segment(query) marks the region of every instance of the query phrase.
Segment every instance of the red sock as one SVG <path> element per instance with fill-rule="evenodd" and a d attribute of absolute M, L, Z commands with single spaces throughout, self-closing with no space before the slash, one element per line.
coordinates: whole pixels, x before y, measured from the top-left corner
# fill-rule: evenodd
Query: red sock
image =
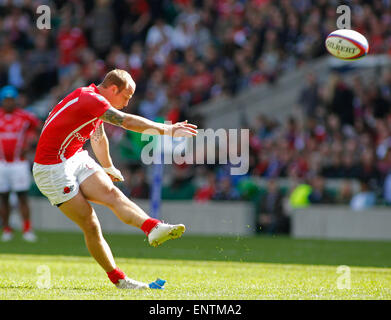
<path fill-rule="evenodd" d="M 29 220 L 24 220 L 23 225 L 23 232 L 27 232 L 31 231 L 31 221 Z"/>
<path fill-rule="evenodd" d="M 150 218 L 146 220 L 141 227 L 141 230 L 148 236 L 150 232 L 160 221 L 156 219 L 152 218 Z"/>
<path fill-rule="evenodd" d="M 4 232 L 12 232 L 12 228 L 9 226 L 5 227 L 3 229 Z"/>
<path fill-rule="evenodd" d="M 109 272 L 107 272 L 107 274 L 111 282 L 115 284 L 121 279 L 124 279 L 126 276 L 122 270 L 121 271 L 118 267 L 113 270 Z"/>

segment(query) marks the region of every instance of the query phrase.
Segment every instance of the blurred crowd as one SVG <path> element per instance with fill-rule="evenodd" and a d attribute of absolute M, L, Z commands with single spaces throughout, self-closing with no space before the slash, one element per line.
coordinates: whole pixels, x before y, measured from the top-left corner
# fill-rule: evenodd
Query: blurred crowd
<path fill-rule="evenodd" d="M 65 94 L 78 86 L 100 81 L 105 73 L 114 67 L 129 70 L 138 85 L 131 110 L 150 118 L 163 114 L 176 121 L 191 107 L 205 101 L 224 95 L 232 95 L 243 89 L 263 83 L 276 81 L 281 74 L 325 53 L 323 40 L 328 33 L 334 30 L 337 18 L 336 8 L 340 1 L 281 0 L 277 1 L 261 0 L 48 0 L 2 0 L 0 4 L 0 50 L 2 54 L 0 85 L 10 84 L 24 90 L 30 103 L 49 94 L 50 99 L 45 101 L 47 110 Z M 390 32 L 391 14 L 389 1 L 376 0 L 372 1 L 356 0 L 343 2 L 351 7 L 353 28 L 365 35 L 371 44 L 371 53 L 385 53 L 391 50 Z M 37 5 L 47 4 L 51 10 L 51 30 L 39 30 L 35 24 L 39 16 L 36 12 Z"/>
<path fill-rule="evenodd" d="M 0 0 L 0 86 L 13 85 L 20 90 L 19 104 L 44 119 L 52 107 L 69 92 L 78 87 L 100 82 L 107 71 L 116 68 L 128 70 L 137 83 L 137 90 L 130 104 L 125 110 L 154 120 L 159 117 L 174 122 L 190 118 L 188 112 L 199 104 L 219 97 L 234 95 L 244 89 L 264 83 L 274 84 L 283 73 L 297 68 L 311 60 L 325 54 L 323 40 L 327 34 L 335 29 L 337 17 L 336 8 L 339 4 L 349 5 L 352 13 L 352 28 L 364 34 L 369 41 L 371 54 L 391 53 L 391 2 L 386 0 L 354 0 L 348 1 L 310 0 L 68 0 Z M 315 75 L 309 73 L 305 87 L 298 97 L 298 104 L 302 107 L 304 118 L 291 117 L 283 124 L 261 113 L 251 127 L 250 170 L 246 177 L 259 177 L 273 179 L 270 188 L 277 191 L 275 178 L 285 177 L 311 187 L 309 201 L 319 203 L 350 202 L 353 195 L 348 180 L 343 180 L 339 199 L 325 193 L 325 178 L 359 179 L 363 190 L 368 190 L 391 204 L 391 179 L 388 175 L 391 167 L 390 134 L 391 72 L 385 71 L 378 82 L 367 86 L 358 78 L 351 84 L 347 84 L 336 74 L 331 75 L 328 83 L 320 85 Z M 185 166 L 174 166 L 170 185 L 164 188 L 162 197 L 194 199 L 201 201 L 249 199 L 249 193 L 243 179 L 230 176 L 224 166 Z M 122 186 L 130 197 L 149 197 L 149 184 L 145 168 L 137 160 L 124 170 L 131 178 L 128 185 Z M 37 5 L 47 4 L 51 10 L 51 30 L 40 30 L 36 27 Z M 112 127 L 107 130 L 114 144 L 126 145 L 130 137 Z"/>
<path fill-rule="evenodd" d="M 385 68 L 376 81 L 367 81 L 357 76 L 349 83 L 337 73 L 331 73 L 326 83 L 320 84 L 314 74 L 307 74 L 306 85 L 298 96 L 298 103 L 304 116 L 292 117 L 288 118 L 285 123 L 279 123 L 264 115 L 260 115 L 252 129 L 252 175 L 268 178 L 285 177 L 300 184 L 310 185 L 308 201 L 312 203 L 342 203 L 349 204 L 356 209 L 361 209 L 378 203 L 391 204 L 391 191 L 390 187 L 391 169 L 391 71 Z M 356 206 L 355 191 L 351 182 L 352 178 L 359 182 L 358 194 L 363 196 L 369 201 L 364 201 L 361 208 Z M 340 179 L 339 189 L 332 192 L 327 191 L 326 179 Z"/>

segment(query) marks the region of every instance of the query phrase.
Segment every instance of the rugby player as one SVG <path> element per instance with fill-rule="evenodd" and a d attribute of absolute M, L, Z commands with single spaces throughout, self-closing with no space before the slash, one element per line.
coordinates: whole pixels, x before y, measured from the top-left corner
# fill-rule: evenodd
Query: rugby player
<path fill-rule="evenodd" d="M 37 239 L 32 227 L 30 210 L 27 193 L 31 184 L 31 172 L 30 163 L 25 157 L 31 147 L 31 143 L 37 138 L 41 124 L 38 118 L 18 106 L 17 99 L 19 94 L 17 89 L 13 86 L 7 85 L 0 90 L 0 100 L 1 104 L 0 115 L 0 193 L 3 231 L 1 239 L 4 243 L 13 239 L 13 230 L 9 224 L 9 218 L 11 210 L 10 199 L 10 193 L 13 192 L 17 195 L 20 213 L 23 221 L 22 230 L 22 236 L 25 241 L 32 242 L 36 241 Z"/>
<path fill-rule="evenodd" d="M 127 198 L 113 183 L 113 181 L 124 181 L 120 171 L 114 167 L 109 151 L 109 143 L 104 128 L 104 122 L 119 126 L 125 129 L 140 132 L 150 129 L 161 135 L 169 135 L 177 137 L 194 137 L 197 133 L 196 126 L 185 121 L 170 125 L 155 122 L 142 117 L 119 111 L 127 106 L 136 89 L 136 85 L 129 73 L 123 70 L 116 69 L 107 73 L 101 84 L 76 89 L 59 102 L 50 113 L 43 127 L 37 147 L 33 168 L 33 175 L 36 183 L 41 192 L 70 219 L 82 229 L 88 250 L 93 257 L 106 272 L 110 280 L 120 289 L 142 289 L 149 288 L 148 284 L 131 279 L 117 267 L 110 249 L 102 234 L 100 224 L 90 201 L 110 208 L 119 219 L 126 224 L 139 228 L 147 235 L 149 243 L 153 246 L 158 246 L 167 240 L 180 237 L 185 230 L 184 224 L 170 225 L 150 217 L 138 206 Z M 95 162 L 82 147 L 90 137 L 93 151 L 100 165 Z"/>

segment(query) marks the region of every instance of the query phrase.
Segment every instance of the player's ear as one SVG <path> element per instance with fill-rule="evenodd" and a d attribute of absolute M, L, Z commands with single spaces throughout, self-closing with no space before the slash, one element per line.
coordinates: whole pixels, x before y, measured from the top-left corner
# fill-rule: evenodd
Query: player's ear
<path fill-rule="evenodd" d="M 115 95 L 117 95 L 119 92 L 119 90 L 117 86 L 113 84 L 114 85 L 112 85 L 109 87 L 111 92 Z"/>

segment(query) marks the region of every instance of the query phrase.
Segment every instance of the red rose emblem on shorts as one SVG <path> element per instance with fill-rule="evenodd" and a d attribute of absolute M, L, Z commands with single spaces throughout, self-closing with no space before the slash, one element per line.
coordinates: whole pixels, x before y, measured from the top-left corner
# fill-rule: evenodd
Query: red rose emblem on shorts
<path fill-rule="evenodd" d="M 74 188 L 74 186 L 69 186 L 71 187 L 66 186 L 65 188 L 64 186 L 63 193 L 66 194 L 67 194 L 71 192 Z"/>

